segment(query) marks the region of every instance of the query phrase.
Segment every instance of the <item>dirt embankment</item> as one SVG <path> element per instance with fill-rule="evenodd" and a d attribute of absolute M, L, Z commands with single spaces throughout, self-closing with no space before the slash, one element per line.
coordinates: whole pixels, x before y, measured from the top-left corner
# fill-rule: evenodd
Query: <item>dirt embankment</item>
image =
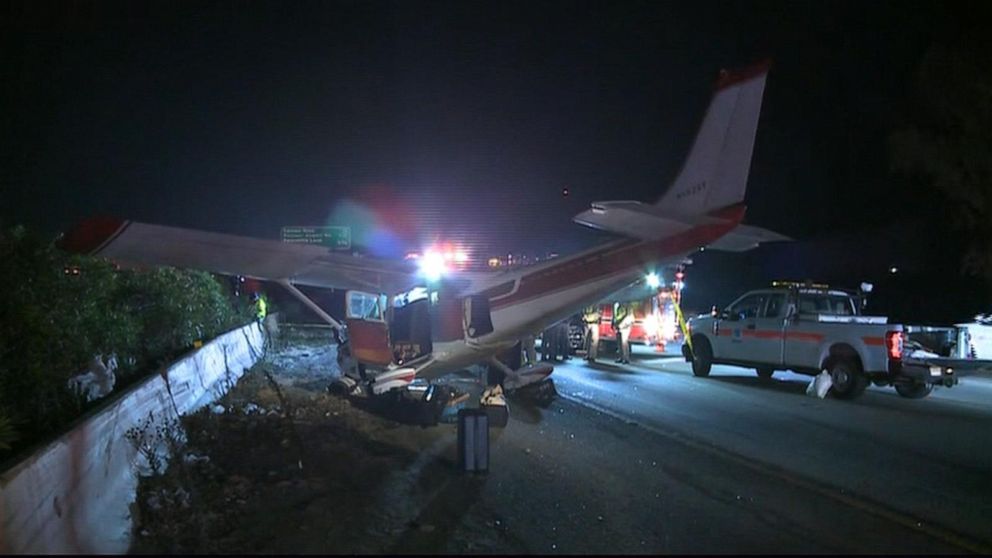
<path fill-rule="evenodd" d="M 290 335 L 290 339 L 244 376 L 235 388 L 216 404 L 182 419 L 187 444 L 163 474 L 142 479 L 134 508 L 133 553 L 341 553 L 440 552 L 451 543 L 447 536 L 458 520 L 459 512 L 471 506 L 481 480 L 456 471 L 454 425 L 425 428 L 399 424 L 362 410 L 345 399 L 327 393 L 326 388 L 336 374 L 335 349 L 321 336 Z"/>

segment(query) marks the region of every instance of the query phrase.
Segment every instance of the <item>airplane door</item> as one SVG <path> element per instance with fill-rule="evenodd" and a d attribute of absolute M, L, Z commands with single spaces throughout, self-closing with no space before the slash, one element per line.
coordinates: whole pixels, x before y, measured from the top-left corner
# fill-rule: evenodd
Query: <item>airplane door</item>
<path fill-rule="evenodd" d="M 437 299 L 432 301 L 431 317 L 432 321 L 432 336 L 434 342 L 446 342 L 463 340 L 465 335 L 465 308 L 463 299 L 447 296 L 442 292 Z"/>
<path fill-rule="evenodd" d="M 466 338 L 471 339 L 477 338 L 492 332 L 494 328 L 491 320 L 489 298 L 484 295 L 475 295 L 464 298 L 464 329 Z"/>
<path fill-rule="evenodd" d="M 388 326 L 384 318 L 384 297 L 358 291 L 347 291 L 346 296 L 346 323 L 351 354 L 359 363 L 377 366 L 385 366 L 391 363 L 393 359 L 392 350 L 390 343 Z"/>

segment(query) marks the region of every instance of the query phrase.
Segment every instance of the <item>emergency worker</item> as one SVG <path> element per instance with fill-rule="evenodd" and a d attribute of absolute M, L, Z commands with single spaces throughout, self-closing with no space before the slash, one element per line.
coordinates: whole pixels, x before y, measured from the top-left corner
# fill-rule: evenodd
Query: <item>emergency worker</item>
<path fill-rule="evenodd" d="M 621 355 L 615 362 L 625 364 L 629 363 L 630 350 L 629 343 L 630 332 L 632 328 L 634 319 L 633 313 L 628 304 L 614 303 L 613 322 L 613 327 L 617 333 L 618 347 Z"/>
<path fill-rule="evenodd" d="M 558 335 L 558 330 L 555 325 L 551 325 L 542 332 L 542 360 L 549 360 L 553 362 L 557 360 L 557 354 L 559 346 Z"/>
<path fill-rule="evenodd" d="M 599 342 L 599 327 L 601 318 L 601 314 L 597 306 L 588 306 L 583 313 L 583 321 L 585 325 L 585 333 L 583 345 L 587 348 L 586 360 L 593 363 L 597 358 Z"/>
<path fill-rule="evenodd" d="M 571 345 L 570 338 L 570 329 L 568 320 L 564 320 L 556 325 L 558 346 L 557 349 L 557 355 L 564 361 L 570 360 Z"/>
<path fill-rule="evenodd" d="M 527 365 L 532 366 L 537 364 L 537 360 L 535 344 L 535 335 L 527 335 L 521 339 L 522 348 Z"/>
<path fill-rule="evenodd" d="M 252 295 L 255 303 L 256 309 L 256 316 L 258 321 L 261 322 L 264 320 L 267 314 L 267 302 L 264 296 L 259 293 L 255 293 Z"/>

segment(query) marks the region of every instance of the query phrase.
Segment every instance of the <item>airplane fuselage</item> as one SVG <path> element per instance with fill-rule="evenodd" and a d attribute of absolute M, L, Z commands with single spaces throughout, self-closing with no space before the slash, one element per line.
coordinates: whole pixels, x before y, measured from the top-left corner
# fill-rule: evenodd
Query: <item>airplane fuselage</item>
<path fill-rule="evenodd" d="M 559 260 L 553 260 L 542 265 L 508 272 L 488 281 L 482 288 L 471 288 L 461 296 L 488 295 L 493 332 L 474 339 L 468 338 L 445 342 L 435 342 L 431 358 L 416 369 L 418 378 L 432 379 L 490 359 L 516 344 L 524 336 L 537 334 L 544 328 L 571 315 L 584 306 L 598 301 L 643 276 L 655 266 L 678 263 L 687 255 L 725 235 L 739 224 L 745 212 L 742 205 L 718 214 L 718 219 L 692 227 L 674 236 L 652 241 L 620 240 Z"/>

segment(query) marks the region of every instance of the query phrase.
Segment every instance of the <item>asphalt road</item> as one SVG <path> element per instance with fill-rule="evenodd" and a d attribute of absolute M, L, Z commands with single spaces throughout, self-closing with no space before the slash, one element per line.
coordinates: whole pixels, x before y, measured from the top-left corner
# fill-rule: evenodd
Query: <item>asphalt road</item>
<path fill-rule="evenodd" d="M 296 409 L 290 417 L 205 417 L 237 426 L 198 449 L 227 471 L 218 478 L 250 480 L 234 526 L 220 525 L 231 548 L 263 552 L 320 553 L 677 554 L 883 553 L 887 554 L 992 553 L 992 530 L 985 527 L 992 514 L 991 381 L 972 378 L 923 400 L 904 400 L 889 390 L 872 388 L 858 401 L 810 398 L 803 393 L 810 378 L 783 373 L 763 382 L 751 370 L 716 366 L 710 378 L 695 378 L 681 359 L 638 349 L 632 365 L 588 364 L 576 358 L 558 366 L 553 376 L 561 396 L 544 409 L 511 397 L 511 420 L 505 428 L 491 428 L 491 471 L 483 476 L 458 471 L 455 425 L 443 424 L 430 428 L 389 422 L 324 391 L 335 373 L 333 348 L 291 347 L 274 356 L 269 367 Z M 227 396 L 232 409 L 249 401 L 271 408 L 280 401 L 261 393 L 268 381 L 255 370 L 239 383 L 239 403 Z M 204 517 L 229 514 L 230 503 L 222 498 L 195 504 Z M 481 387 L 468 372 L 453 378 L 466 388 Z M 294 449 L 285 429 L 296 430 L 307 446 Z M 244 421 L 255 425 L 254 435 L 242 433 Z"/>
<path fill-rule="evenodd" d="M 759 379 L 752 369 L 715 365 L 710 378 L 694 378 L 687 363 L 673 355 L 663 356 L 638 346 L 633 365 L 588 364 L 578 358 L 557 366 L 553 376 L 562 398 L 551 410 L 583 416 L 583 425 L 514 406 L 513 421 L 497 443 L 528 444 L 525 424 L 542 431 L 532 446 L 560 466 L 550 466 L 549 482 L 570 479 L 589 489 L 602 482 L 606 493 L 600 508 L 627 509 L 624 521 L 673 521 L 678 528 L 663 527 L 664 537 L 634 541 L 616 550 L 666 552 L 992 552 L 992 382 L 983 378 L 965 378 L 954 388 L 937 390 L 925 400 L 901 399 L 892 388 L 872 388 L 855 402 L 805 396 L 809 377 L 780 372 L 770 381 Z M 569 435 L 555 460 L 552 448 L 539 440 L 556 438 L 560 431 Z M 494 449 L 494 466 L 498 472 L 503 455 Z"/>

